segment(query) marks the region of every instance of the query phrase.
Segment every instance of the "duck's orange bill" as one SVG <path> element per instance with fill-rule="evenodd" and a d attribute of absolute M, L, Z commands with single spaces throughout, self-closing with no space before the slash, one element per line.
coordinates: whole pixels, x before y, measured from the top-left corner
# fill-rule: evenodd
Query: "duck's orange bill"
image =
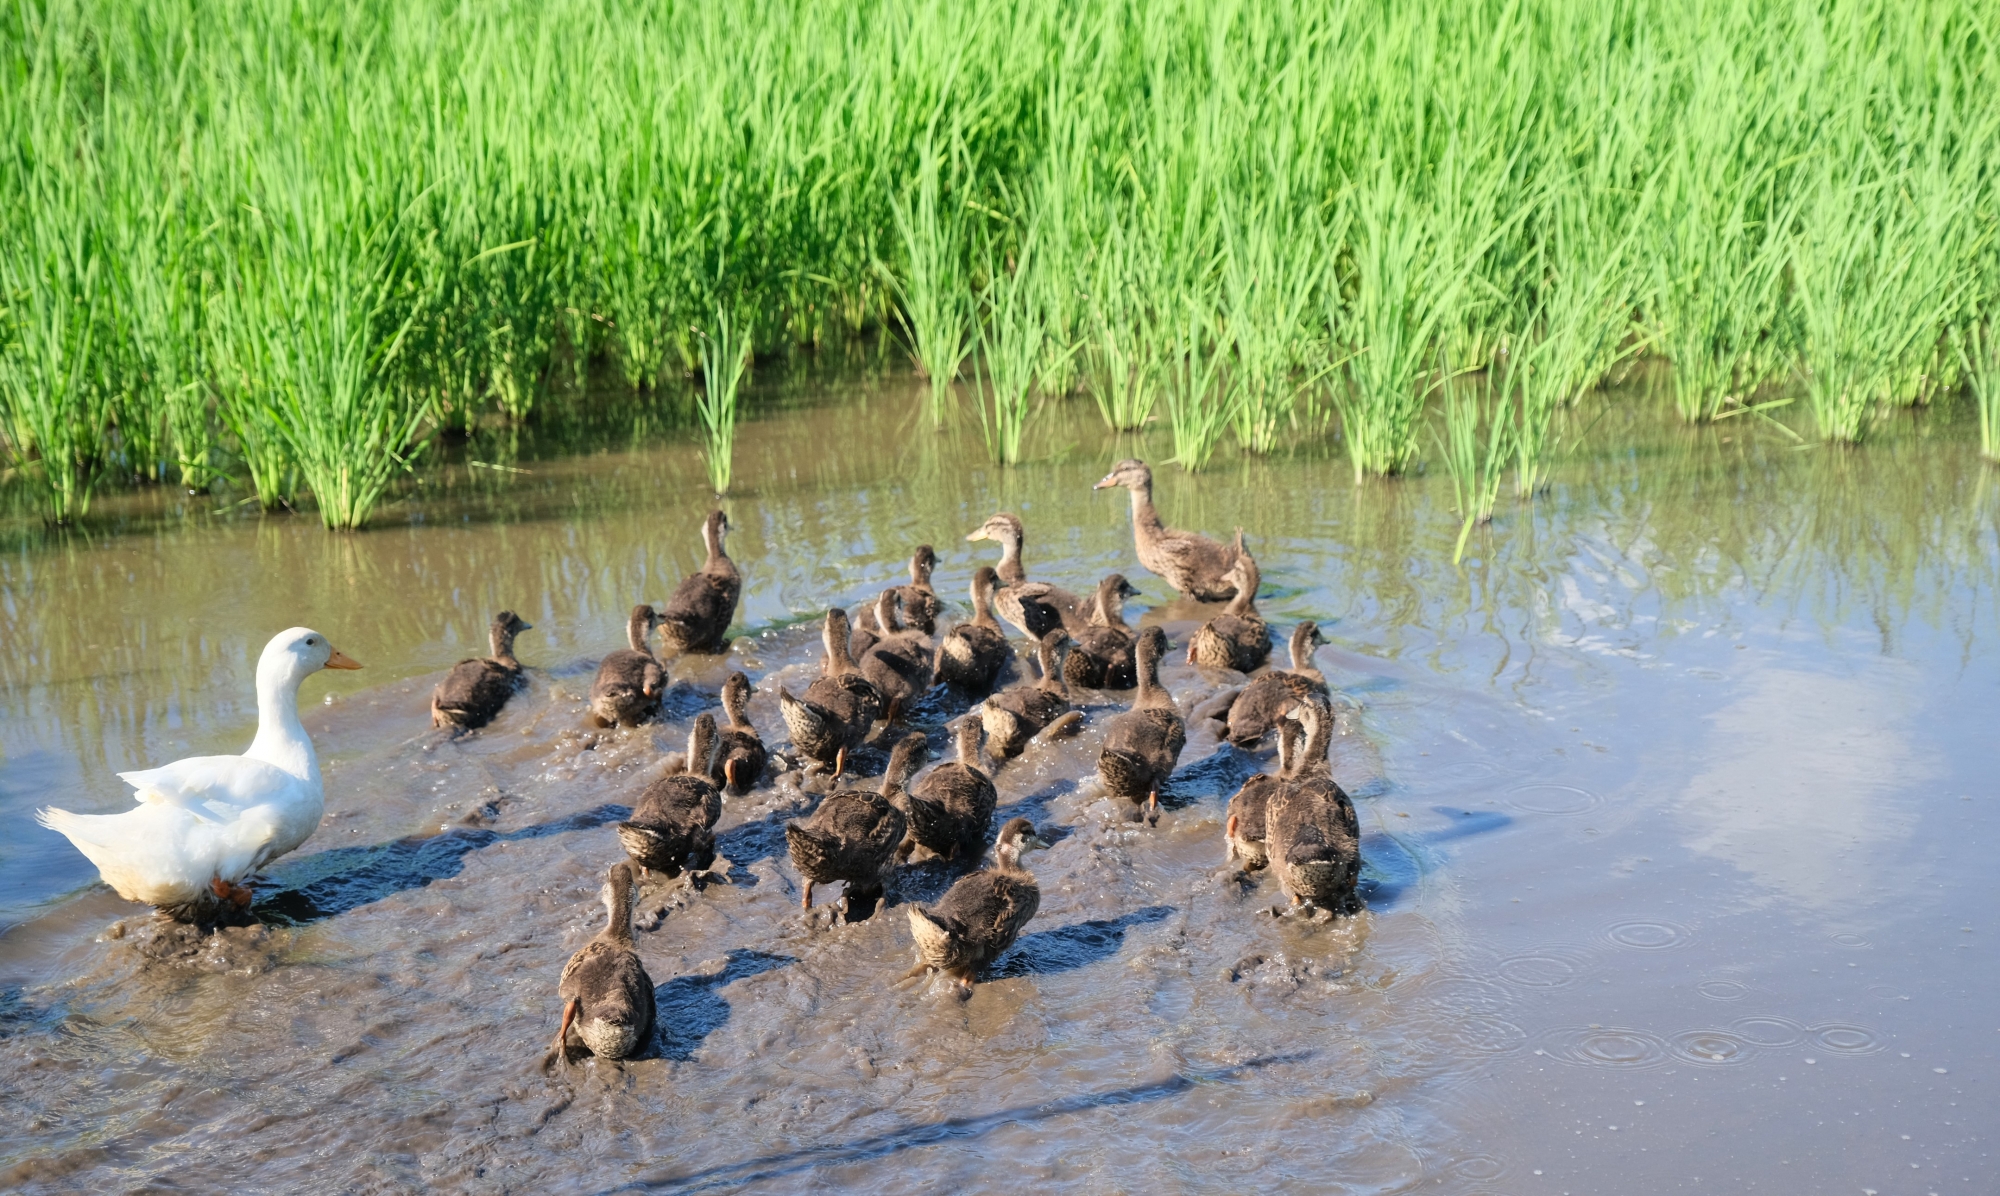
<path fill-rule="evenodd" d="M 337 650 L 332 650 L 325 667 L 329 669 L 350 670 L 358 670 L 364 666 Z"/>

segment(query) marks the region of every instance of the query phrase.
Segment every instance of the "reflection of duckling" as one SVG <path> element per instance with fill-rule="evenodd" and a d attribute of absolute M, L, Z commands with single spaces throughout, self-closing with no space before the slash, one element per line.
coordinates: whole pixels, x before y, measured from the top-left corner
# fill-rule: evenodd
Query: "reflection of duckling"
<path fill-rule="evenodd" d="M 1291 668 L 1287 670 L 1273 669 L 1254 677 L 1235 698 L 1228 709 L 1228 737 L 1238 748 L 1253 748 L 1274 725 L 1282 725 L 1281 711 L 1295 700 L 1317 697 L 1325 701 L 1330 694 L 1324 675 L 1311 664 L 1313 648 L 1326 642 L 1316 622 L 1305 620 L 1296 627 L 1290 641 Z"/>
<path fill-rule="evenodd" d="M 883 717 L 892 722 L 899 718 L 903 710 L 926 693 L 931 686 L 934 651 L 923 633 L 903 629 L 895 611 L 897 590 L 884 590 L 877 601 L 878 638 L 859 662 L 863 673 L 882 695 L 888 706 Z"/>
<path fill-rule="evenodd" d="M 1239 554 L 1226 576 L 1236 587 L 1236 593 L 1223 613 L 1209 620 L 1189 638 L 1188 663 L 1216 668 L 1226 668 L 1247 673 L 1260 667 L 1268 660 L 1270 649 L 1268 625 L 1254 607 L 1260 574 L 1254 559 L 1239 547 Z"/>
<path fill-rule="evenodd" d="M 998 513 L 965 537 L 968 541 L 991 540 L 1002 544 L 1002 557 L 997 568 L 997 577 L 1004 584 L 994 595 L 994 606 L 1000 616 L 1033 640 L 1040 641 L 1049 631 L 1059 627 L 1077 629 L 1087 624 L 1082 605 L 1076 596 L 1049 583 L 1028 581 L 1021 557 L 1025 531 L 1019 518 L 1009 513 Z"/>
<path fill-rule="evenodd" d="M 1301 722 L 1306 743 L 1294 766 L 1294 776 L 1281 784 L 1269 799 L 1265 824 L 1266 851 L 1271 867 L 1295 906 L 1307 903 L 1335 914 L 1353 913 L 1362 907 L 1356 892 L 1360 866 L 1358 819 L 1350 799 L 1333 779 L 1327 755 L 1333 721 L 1330 707 L 1320 699 L 1301 699 L 1287 708 L 1287 716 Z"/>
<path fill-rule="evenodd" d="M 1245 870 L 1262 869 L 1267 863 L 1265 847 L 1267 810 L 1270 797 L 1280 789 L 1294 767 L 1300 732 L 1299 724 L 1294 720 L 1284 719 L 1278 723 L 1279 743 L 1278 767 L 1276 773 L 1260 773 L 1248 778 L 1228 803 L 1225 833 L 1229 862 L 1239 862 Z"/>
<path fill-rule="evenodd" d="M 908 793 L 907 811 L 910 823 L 910 835 L 905 846 L 920 845 L 942 857 L 977 859 L 983 852 L 997 803 L 996 791 L 988 774 L 978 765 L 982 728 L 979 720 L 967 715 L 956 724 L 957 761 L 942 763 L 917 780 Z"/>
<path fill-rule="evenodd" d="M 1133 817 L 1145 811 L 1156 822 L 1158 815 L 1158 790 L 1172 774 L 1186 741 L 1185 724 L 1170 694 L 1158 681 L 1158 663 L 1167 651 L 1165 632 L 1156 626 L 1142 630 L 1136 648 L 1138 691 L 1131 709 L 1110 721 L 1098 763 L 1098 773 L 1108 793 L 1134 803 Z"/>
<path fill-rule="evenodd" d="M 826 796 L 808 820 L 788 822 L 785 829 L 792 862 L 805 881 L 801 907 L 810 910 L 814 885 L 845 881 L 844 914 L 847 921 L 860 921 L 872 914 L 907 831 L 907 819 L 891 798 L 900 798 L 903 785 L 920 761 L 925 737 L 914 732 L 895 746 L 879 792 L 848 789 Z"/>
<path fill-rule="evenodd" d="M 714 716 L 705 712 L 698 716 L 691 732 L 687 757 L 681 772 L 655 780 L 643 790 L 629 820 L 619 823 L 616 831 L 629 856 L 644 869 L 660 870 L 670 877 L 678 876 L 684 867 L 704 869 L 714 862 L 715 842 L 713 828 L 721 814 L 721 795 L 707 774 L 715 747 L 716 731 Z"/>
<path fill-rule="evenodd" d="M 1133 649 L 1136 636 L 1123 620 L 1122 602 L 1125 597 L 1136 596 L 1138 592 L 1123 575 L 1114 573 L 1100 582 L 1093 605 L 1090 625 L 1074 632 L 1075 642 L 1064 662 L 1065 680 L 1071 685 L 1087 688 L 1120 690 L 1132 688 L 1136 683 Z"/>
<path fill-rule="evenodd" d="M 1066 633 L 1058 626 L 1045 634 L 1038 648 L 1042 676 L 1037 681 L 1019 683 L 989 698 L 980 706 L 980 715 L 987 737 L 989 754 L 997 763 L 1020 755 L 1030 740 L 1040 733 L 1052 738 L 1072 733 L 1081 723 L 1081 713 L 1071 711 L 1068 691 L 1062 673 L 1062 659 L 1069 641 Z"/>
<path fill-rule="evenodd" d="M 989 693 L 1011 654 L 1004 632 L 992 614 L 991 605 L 998 578 L 992 566 L 982 566 L 974 575 L 971 584 L 974 618 L 951 629 L 940 641 L 934 664 L 934 674 L 939 680 L 967 694 L 983 696 Z"/>
<path fill-rule="evenodd" d="M 751 687 L 746 675 L 738 671 L 730 674 L 722 686 L 721 701 L 729 724 L 718 731 L 717 749 L 710 765 L 709 778 L 739 797 L 750 790 L 762 776 L 768 759 L 767 751 L 756 729 L 749 723 L 746 713 Z"/>
<path fill-rule="evenodd" d="M 700 570 L 681 581 L 658 616 L 663 643 L 682 653 L 717 653 L 725 647 L 727 627 L 733 618 L 742 589 L 741 574 L 724 549 L 724 537 L 730 526 L 722 510 L 712 511 L 701 526 L 707 557 Z"/>
<path fill-rule="evenodd" d="M 667 679 L 666 672 L 647 644 L 647 638 L 658 623 L 658 615 L 650 605 L 642 604 L 633 608 L 628 621 L 628 648 L 612 652 L 602 661 L 590 691 L 589 708 L 598 726 L 635 725 L 648 721 L 658 714 Z"/>
<path fill-rule="evenodd" d="M 431 704 L 433 726 L 472 729 L 484 726 L 497 716 L 525 679 L 522 667 L 512 651 L 516 634 L 532 628 L 511 610 L 497 613 L 489 629 L 491 654 L 490 658 L 461 660 L 434 689 Z"/>
<path fill-rule="evenodd" d="M 957 978 L 965 995 L 970 994 L 977 971 L 1011 947 L 1039 907 L 1039 889 L 1035 879 L 1019 862 L 1028 850 L 1047 847 L 1026 818 L 1013 818 L 1002 828 L 994 850 L 995 866 L 964 876 L 930 909 L 912 905 L 908 914 L 919 962 L 903 977 L 907 979 L 935 969 Z"/>
<path fill-rule="evenodd" d="M 631 927 L 634 883 L 631 864 L 622 862 L 612 867 L 603 894 L 607 912 L 607 926 L 572 956 L 562 970 L 558 992 L 564 1003 L 563 1023 L 552 1048 L 559 1059 L 566 1059 L 570 1028 L 573 1024 L 585 1046 L 600 1058 L 617 1060 L 634 1056 L 650 1035 L 655 1015 L 654 986 L 634 948 Z"/>
<path fill-rule="evenodd" d="M 865 740 L 882 705 L 881 693 L 859 671 L 849 653 L 849 625 L 845 612 L 836 607 L 827 611 L 823 632 L 823 646 L 828 664 L 825 673 L 796 698 L 781 685 L 779 692 L 781 712 L 799 752 L 824 766 L 831 765 L 837 778 L 844 770 L 847 752 Z"/>
<path fill-rule="evenodd" d="M 1140 460 L 1129 459 L 1119 462 L 1093 489 L 1122 486 L 1131 492 L 1131 512 L 1136 554 L 1143 567 L 1164 579 L 1183 595 L 1204 601 L 1225 601 L 1233 597 L 1237 589 L 1227 575 L 1237 551 L 1202 535 L 1164 527 L 1152 502 L 1150 469 Z"/>

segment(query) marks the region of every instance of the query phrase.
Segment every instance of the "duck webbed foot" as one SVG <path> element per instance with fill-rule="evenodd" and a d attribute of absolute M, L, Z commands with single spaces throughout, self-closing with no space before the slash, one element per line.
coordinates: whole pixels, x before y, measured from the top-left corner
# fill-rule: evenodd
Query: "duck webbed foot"
<path fill-rule="evenodd" d="M 212 879 L 210 889 L 217 898 L 228 903 L 238 912 L 245 910 L 250 906 L 254 897 L 253 891 L 249 887 L 217 878 Z"/>

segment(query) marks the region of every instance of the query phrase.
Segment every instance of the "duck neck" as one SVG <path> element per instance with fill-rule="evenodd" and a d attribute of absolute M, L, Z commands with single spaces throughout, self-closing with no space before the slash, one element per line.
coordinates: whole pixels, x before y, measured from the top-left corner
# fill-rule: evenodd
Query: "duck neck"
<path fill-rule="evenodd" d="M 878 597 L 875 609 L 878 626 L 884 634 L 900 633 L 903 629 L 898 612 L 895 591 L 885 590 Z"/>
<path fill-rule="evenodd" d="M 975 577 L 972 587 L 972 598 L 974 609 L 974 623 L 981 626 L 998 629 L 998 624 L 992 612 L 992 588 L 989 581 L 982 575 Z"/>
<path fill-rule="evenodd" d="M 1259 571 L 1246 558 L 1239 558 L 1237 590 L 1226 607 L 1226 613 L 1239 617 L 1255 615 L 1255 598 L 1260 579 Z"/>
<path fill-rule="evenodd" d="M 697 719 L 691 731 L 685 768 L 688 774 L 700 776 L 707 775 L 715 741 L 715 729 L 712 717 L 705 714 Z"/>
<path fill-rule="evenodd" d="M 490 629 L 490 643 L 493 660 L 510 670 L 518 670 L 520 666 L 513 653 L 513 646 L 515 634 L 510 628 L 497 623 Z"/>
<path fill-rule="evenodd" d="M 740 687 L 733 685 L 726 685 L 722 694 L 722 704 L 731 728 L 742 728 L 747 726 L 745 695 Z"/>
<path fill-rule="evenodd" d="M 1021 849 L 1018 842 L 1010 840 L 995 846 L 995 858 L 996 870 L 1033 879 L 1021 862 Z"/>
<path fill-rule="evenodd" d="M 1313 646 L 1311 628 L 1302 624 L 1293 634 L 1290 646 L 1291 666 L 1294 672 L 1309 670 Z"/>
<path fill-rule="evenodd" d="M 298 691 L 304 677 L 281 668 L 267 670 L 260 667 L 257 686 L 259 718 L 257 732 L 246 756 L 276 766 L 293 775 L 316 782 L 319 774 L 315 749 L 300 720 L 298 710 Z"/>
<path fill-rule="evenodd" d="M 855 671 L 845 622 L 829 619 L 823 633 L 824 647 L 829 665 L 828 670 L 829 675 L 843 675 Z"/>
<path fill-rule="evenodd" d="M 1002 557 L 996 568 L 997 575 L 1003 583 L 1010 585 L 1020 584 L 1026 581 L 1026 574 L 1022 559 L 1022 535 L 1017 531 L 1011 531 L 1001 540 L 1002 548 Z"/>
<path fill-rule="evenodd" d="M 645 655 L 652 655 L 647 640 L 651 627 L 648 612 L 642 609 L 634 612 L 628 622 L 628 639 L 631 649 Z"/>
<path fill-rule="evenodd" d="M 1147 646 L 1143 646 L 1135 652 L 1137 683 L 1137 694 L 1134 701 L 1134 708 L 1154 706 L 1170 700 L 1161 686 L 1158 677 L 1158 655 Z M 1147 640 L 1142 643 L 1149 646 L 1151 641 Z"/>
<path fill-rule="evenodd" d="M 879 791 L 884 798 L 895 798 L 902 794 L 909 777 L 916 767 L 915 745 L 904 741 L 896 745 L 892 752 L 888 767 L 883 777 Z"/>
<path fill-rule="evenodd" d="M 1278 741 L 1278 776 L 1290 776 L 1296 762 L 1298 742 L 1300 731 L 1297 723 L 1290 719 L 1280 718 L 1277 725 Z"/>
<path fill-rule="evenodd" d="M 1122 606 L 1123 597 L 1116 586 L 1105 585 L 1100 587 L 1097 599 L 1097 605 L 1092 621 L 1096 625 L 1108 627 L 1123 627 Z"/>
<path fill-rule="evenodd" d="M 612 871 L 605 900 L 607 916 L 605 937 L 614 942 L 627 945 L 632 944 L 631 915 L 633 900 L 633 887 L 630 870 L 622 865 Z"/>
<path fill-rule="evenodd" d="M 1131 514 L 1135 531 L 1148 539 L 1153 539 L 1163 534 L 1164 528 L 1153 502 L 1150 477 L 1142 482 L 1129 486 Z"/>
<path fill-rule="evenodd" d="M 1294 772 L 1296 776 L 1331 778 L 1329 754 L 1333 718 L 1330 709 L 1310 704 L 1305 707 L 1302 720 L 1305 743 L 1303 750 L 1294 760 Z"/>
<path fill-rule="evenodd" d="M 976 719 L 969 716 L 960 721 L 956 734 L 957 761 L 962 768 L 976 771 L 979 767 L 979 758 L 981 725 Z"/>
<path fill-rule="evenodd" d="M 1067 686 L 1062 670 L 1062 663 L 1058 650 L 1045 641 L 1038 648 L 1038 659 L 1042 675 L 1038 683 L 1043 688 L 1067 700 L 1068 696 Z"/>
<path fill-rule="evenodd" d="M 932 558 L 921 551 L 912 557 L 909 568 L 911 585 L 915 588 L 927 591 L 931 589 L 931 576 L 933 569 Z"/>
<path fill-rule="evenodd" d="M 721 562 L 727 560 L 722 541 L 719 521 L 711 517 L 703 522 L 702 533 L 706 554 L 704 572 L 711 571 Z"/>

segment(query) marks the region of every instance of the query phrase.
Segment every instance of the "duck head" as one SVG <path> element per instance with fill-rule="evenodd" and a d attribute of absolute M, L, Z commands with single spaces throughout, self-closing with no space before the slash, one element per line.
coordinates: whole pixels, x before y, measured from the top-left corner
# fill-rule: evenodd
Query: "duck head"
<path fill-rule="evenodd" d="M 1149 489 L 1152 480 L 1149 467 L 1142 461 L 1135 459 L 1126 459 L 1113 466 L 1110 472 L 1093 486 L 1094 490 L 1115 487 L 1122 487 L 1132 490 Z"/>
<path fill-rule="evenodd" d="M 965 537 L 968 542 L 986 540 L 1018 545 L 1023 537 L 1023 527 L 1019 517 L 1003 512 L 995 514 Z"/>
<path fill-rule="evenodd" d="M 295 627 L 278 634 L 267 645 L 260 657 L 257 672 L 260 687 L 267 681 L 294 687 L 307 676 L 322 669 L 357 670 L 362 666 L 333 647 L 325 635 L 309 628 Z"/>
<path fill-rule="evenodd" d="M 1024 854 L 1031 850 L 1048 848 L 1050 844 L 1036 834 L 1034 827 L 1026 818 L 1017 817 L 1008 821 L 1000 830 L 995 847 L 995 858 L 1005 865 L 1017 865 Z"/>

